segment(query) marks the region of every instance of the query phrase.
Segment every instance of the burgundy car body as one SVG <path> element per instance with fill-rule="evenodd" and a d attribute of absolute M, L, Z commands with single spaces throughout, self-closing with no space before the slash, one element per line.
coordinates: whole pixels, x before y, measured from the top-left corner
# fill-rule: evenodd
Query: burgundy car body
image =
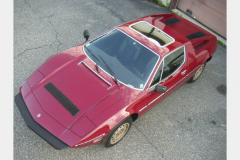
<path fill-rule="evenodd" d="M 102 69 L 98 72 L 95 64 L 86 54 L 83 50 L 83 44 L 55 55 L 51 57 L 30 76 L 23 84 L 20 89 L 20 94 L 16 96 L 15 100 L 28 126 L 41 136 L 58 150 L 69 146 L 73 148 L 82 147 L 98 143 L 104 139 L 107 135 L 116 125 L 130 115 L 134 120 L 140 117 L 155 105 L 192 77 L 203 63 L 210 60 L 217 47 L 217 42 L 216 37 L 199 27 L 186 20 L 181 17 L 174 14 L 161 14 L 148 16 L 138 19 L 116 27 L 118 29 L 147 47 L 159 55 L 160 57 L 147 82 L 143 89 L 134 89 L 122 83 L 118 86 L 114 79 L 110 76 Z M 155 86 L 149 87 L 162 60 L 170 53 L 184 45 L 185 55 L 185 60 L 182 66 L 172 75 L 159 84 L 168 88 L 166 93 L 151 92 L 155 89 Z M 169 35 L 174 38 L 174 42 L 166 46 L 162 47 L 155 45 L 149 39 L 132 29 L 130 26 L 140 21 L 144 21 L 158 28 Z M 56 97 L 66 96 L 75 106 L 77 112 L 75 116 L 71 115 L 63 106 L 59 99 L 55 99 L 53 95 L 55 91 L 60 92 Z M 186 37 L 200 31 L 205 35 L 199 38 L 188 38 Z M 46 134 L 35 128 L 37 124 Z M 49 135 L 55 138 L 56 143 L 50 140 Z M 31 118 L 34 123 L 32 126 L 28 122 Z M 173 22 L 170 21 L 175 18 L 181 21 Z M 59 146 L 58 141 L 64 144 Z M 25 109 L 20 106 L 25 105 Z M 48 89 L 45 85 L 49 84 Z M 26 113 L 29 112 L 27 118 Z"/>

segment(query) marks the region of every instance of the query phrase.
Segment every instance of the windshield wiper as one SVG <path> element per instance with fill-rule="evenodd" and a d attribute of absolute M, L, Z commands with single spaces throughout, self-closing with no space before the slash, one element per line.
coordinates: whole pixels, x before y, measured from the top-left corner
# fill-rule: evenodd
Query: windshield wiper
<path fill-rule="evenodd" d="M 102 60 L 109 71 L 114 78 L 114 79 L 119 87 L 120 84 L 116 77 L 115 78 L 115 74 L 109 66 L 101 56 L 99 54 L 99 56 Z"/>
<path fill-rule="evenodd" d="M 87 45 L 83 46 L 89 51 L 93 58 L 94 57 L 95 58 L 94 62 L 96 63 L 97 71 L 100 72 L 100 69 L 96 61 L 95 60 L 99 61 L 100 62 L 98 58 L 85 46 Z"/>

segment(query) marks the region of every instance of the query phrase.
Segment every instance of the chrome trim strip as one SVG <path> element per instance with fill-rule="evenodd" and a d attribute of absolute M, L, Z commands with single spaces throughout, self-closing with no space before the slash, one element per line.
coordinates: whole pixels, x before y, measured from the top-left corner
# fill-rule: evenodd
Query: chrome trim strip
<path fill-rule="evenodd" d="M 145 106 L 141 109 L 138 111 L 140 112 L 146 108 L 147 107 L 149 106 L 147 105 Z"/>
<path fill-rule="evenodd" d="M 164 66 L 164 62 L 163 60 L 162 71 L 160 77 L 160 79 L 159 84 L 162 80 L 162 78 Z M 160 63 L 160 65 L 161 65 L 161 64 Z M 154 77 L 155 77 L 155 76 L 154 75 Z"/>
<path fill-rule="evenodd" d="M 20 86 L 21 88 L 22 86 L 26 81 L 25 79 Z"/>
<path fill-rule="evenodd" d="M 171 75 L 175 74 L 179 70 L 179 68 L 181 68 L 186 61 L 186 50 L 185 50 L 185 45 L 178 48 L 177 49 L 175 49 L 171 53 L 165 56 L 164 59 L 170 55 L 177 50 L 183 47 L 184 47 L 184 62 L 174 72 L 164 79 L 163 80 L 161 79 L 160 83 L 161 82 L 167 80 Z M 161 78 L 163 78 L 161 77 Z"/>
<path fill-rule="evenodd" d="M 150 105 L 163 95 L 166 93 L 166 92 L 162 94 L 149 103 L 148 105 Z"/>
<path fill-rule="evenodd" d="M 151 77 L 152 73 L 153 72 L 161 57 L 159 56 L 161 55 L 159 55 L 148 47 L 144 45 L 137 40 L 130 36 L 126 33 L 120 29 L 119 28 L 115 28 L 110 30 L 104 34 L 100 36 L 99 37 L 99 38 L 104 35 L 109 34 L 107 33 L 111 32 L 115 30 L 118 30 L 127 36 L 136 41 L 144 47 L 148 49 L 152 52 L 158 56 L 158 60 L 157 61 L 151 72 L 151 73 L 146 81 L 146 83 L 145 83 L 143 88 L 142 89 L 138 89 L 138 88 L 131 87 L 128 85 L 119 80 L 118 81 L 128 87 L 133 89 L 142 91 L 146 88 L 148 81 L 149 83 L 149 78 Z M 86 56 L 95 64 L 96 64 L 86 53 L 84 47 L 87 43 L 86 42 L 83 46 L 83 50 Z M 112 78 L 114 79 L 115 78 L 99 66 L 101 69 L 102 70 L 108 75 Z M 96 38 L 94 39 L 93 40 L 88 42 L 89 43 L 95 40 L 96 39 L 98 38 Z"/>
<path fill-rule="evenodd" d="M 160 66 L 162 62 L 164 67 L 164 63 L 163 59 L 162 59 L 157 68 L 155 72 L 151 82 L 148 87 L 152 84 L 154 78 L 157 72 L 159 67 L 160 67 Z M 161 82 L 161 80 L 160 81 L 149 88 L 147 89 L 149 90 Z M 159 78 L 161 79 L 161 77 Z M 162 77 L 162 74 L 161 75 Z"/>
<path fill-rule="evenodd" d="M 162 81 L 162 77 L 163 71 L 161 74 L 160 81 L 154 85 L 147 89 L 149 90 L 156 86 L 157 84 L 161 83 L 161 82 L 166 80 L 172 75 L 176 72 L 177 72 L 180 67 L 182 67 L 183 65 L 186 61 L 186 54 L 185 45 L 183 46 L 181 46 L 177 48 L 172 51 L 170 51 L 172 52 L 168 54 L 163 57 L 156 71 L 155 72 L 154 76 L 152 77 L 154 78 L 156 74 L 156 73 L 158 70 L 158 69 L 162 62 L 163 62 L 163 68 L 164 66 L 164 59 L 168 56 L 172 54 L 174 52 L 182 47 L 184 47 L 184 61 L 181 65 L 181 66 L 180 65 L 176 71 L 175 71 L 163 80 Z M 150 86 L 153 80 L 153 78 L 151 82 L 149 85 Z"/>
<path fill-rule="evenodd" d="M 112 86 L 113 85 L 109 82 L 96 72 L 89 66 L 83 61 L 82 61 L 78 63 L 78 65 L 82 63 L 87 67 L 93 72 L 100 78 L 108 84 L 110 85 L 108 89 L 106 90 L 109 90 Z"/>
<path fill-rule="evenodd" d="M 149 103 L 148 105 L 152 104 L 154 102 L 159 98 L 170 90 L 174 87 L 184 79 L 187 77 L 193 72 L 197 69 L 200 68 L 198 67 L 202 65 L 200 65 L 197 67 L 187 75 L 174 85 L 170 88 L 164 93 L 159 96 Z"/>
<path fill-rule="evenodd" d="M 75 147 L 86 144 L 99 138 L 104 136 L 106 134 L 104 133 L 99 136 L 86 142 L 79 144 L 75 145 Z"/>

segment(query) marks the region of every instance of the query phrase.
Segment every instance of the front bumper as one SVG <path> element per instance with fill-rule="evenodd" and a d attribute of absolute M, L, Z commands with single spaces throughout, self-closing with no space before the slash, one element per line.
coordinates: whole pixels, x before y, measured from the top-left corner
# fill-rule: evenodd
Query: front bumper
<path fill-rule="evenodd" d="M 31 115 L 20 93 L 15 96 L 15 102 L 21 113 L 28 127 L 31 129 L 55 148 L 60 150 L 65 148 L 69 146 L 60 140 L 44 128 L 35 121 Z"/>

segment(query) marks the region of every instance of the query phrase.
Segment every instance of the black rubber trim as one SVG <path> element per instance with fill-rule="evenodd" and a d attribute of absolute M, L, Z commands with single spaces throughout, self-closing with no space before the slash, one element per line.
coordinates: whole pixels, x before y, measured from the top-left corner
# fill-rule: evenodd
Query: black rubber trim
<path fill-rule="evenodd" d="M 179 22 L 182 21 L 175 17 L 170 19 L 169 19 L 165 21 L 163 21 L 163 23 L 169 26 Z"/>
<path fill-rule="evenodd" d="M 69 146 L 60 140 L 44 128 L 35 121 L 32 117 L 20 93 L 15 96 L 15 103 L 16 103 L 18 108 L 28 127 L 34 131 L 37 134 L 50 144 L 52 146 L 55 148 L 60 150 L 65 148 L 69 147 Z"/>
<path fill-rule="evenodd" d="M 205 35 L 203 32 L 199 31 L 197 32 L 196 32 L 190 35 L 186 36 L 190 41 L 192 39 L 204 37 Z"/>
<path fill-rule="evenodd" d="M 44 87 L 61 105 L 73 116 L 74 116 L 78 113 L 80 112 L 79 108 L 68 99 L 69 98 L 65 96 L 54 84 L 50 82 L 51 83 L 46 84 Z"/>

